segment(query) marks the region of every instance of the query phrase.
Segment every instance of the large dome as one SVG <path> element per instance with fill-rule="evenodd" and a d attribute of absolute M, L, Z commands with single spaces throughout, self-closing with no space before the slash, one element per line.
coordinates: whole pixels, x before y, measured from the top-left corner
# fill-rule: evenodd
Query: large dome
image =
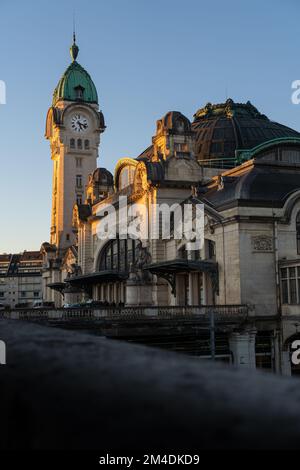
<path fill-rule="evenodd" d="M 54 91 L 53 98 L 53 104 L 54 106 L 58 100 L 76 101 L 80 100 L 85 102 L 98 104 L 98 97 L 96 88 L 89 74 L 76 60 L 79 50 L 74 37 L 74 42 L 70 49 L 71 56 L 73 61 L 63 75 Z"/>
<path fill-rule="evenodd" d="M 300 137 L 300 133 L 290 128 L 275 122 L 271 121 L 264 115 L 259 112 L 249 101 L 245 104 L 241 103 L 235 103 L 232 99 L 228 99 L 225 103 L 213 105 L 209 103 L 203 108 L 199 109 L 194 116 L 193 128 L 196 133 L 196 146 L 195 150 L 197 158 L 202 164 L 221 168 L 229 168 L 235 166 L 235 151 L 242 149 L 251 149 L 258 145 L 271 140 L 284 137 Z"/>

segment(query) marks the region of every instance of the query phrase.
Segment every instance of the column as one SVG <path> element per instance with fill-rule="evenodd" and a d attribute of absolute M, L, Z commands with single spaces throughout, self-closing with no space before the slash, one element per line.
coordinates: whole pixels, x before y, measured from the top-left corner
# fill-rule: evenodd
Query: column
<path fill-rule="evenodd" d="M 281 371 L 282 375 L 287 376 L 291 376 L 291 364 L 290 355 L 289 351 L 282 351 L 281 358 Z"/>
<path fill-rule="evenodd" d="M 229 339 L 229 346 L 233 356 L 233 365 L 238 368 L 245 368 L 256 369 L 255 341 L 256 333 L 256 329 L 252 329 L 247 331 L 237 333 L 233 333 Z"/>

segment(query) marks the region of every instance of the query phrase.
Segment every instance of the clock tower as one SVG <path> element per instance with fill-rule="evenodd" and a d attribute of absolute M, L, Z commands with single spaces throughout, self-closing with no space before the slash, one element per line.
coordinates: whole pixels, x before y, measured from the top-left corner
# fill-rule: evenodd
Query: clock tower
<path fill-rule="evenodd" d="M 74 33 L 73 44 L 70 49 L 72 62 L 63 75 L 54 91 L 52 105 L 48 111 L 46 123 L 46 138 L 50 141 L 51 155 L 53 163 L 52 198 L 51 229 L 50 243 L 59 250 L 65 249 L 74 244 L 76 240 L 73 232 L 72 221 L 72 215 L 74 204 L 84 204 L 85 192 L 85 187 L 88 182 L 88 177 L 97 167 L 98 150 L 100 142 L 100 135 L 105 129 L 104 117 L 99 108 L 97 90 L 89 74 L 76 60 L 79 52 Z"/>

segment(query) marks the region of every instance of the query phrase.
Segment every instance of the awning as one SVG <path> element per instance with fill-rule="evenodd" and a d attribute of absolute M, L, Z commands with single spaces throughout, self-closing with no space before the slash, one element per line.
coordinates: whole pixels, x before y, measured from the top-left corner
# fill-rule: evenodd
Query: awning
<path fill-rule="evenodd" d="M 143 269 L 147 270 L 154 274 L 167 280 L 171 286 L 172 292 L 176 297 L 176 274 L 180 273 L 199 272 L 205 272 L 209 274 L 211 278 L 213 291 L 218 294 L 219 290 L 219 286 L 218 265 L 216 262 L 207 260 L 200 260 L 194 261 L 183 259 L 176 259 L 172 260 L 158 263 L 153 263 L 149 265 L 146 265 Z"/>
<path fill-rule="evenodd" d="M 61 293 L 62 293 L 67 286 L 66 285 L 64 282 L 56 282 L 58 283 L 53 283 L 47 284 L 47 288 L 48 286 L 49 288 L 57 291 Z"/>
<path fill-rule="evenodd" d="M 218 270 L 218 266 L 216 262 L 213 261 L 201 260 L 194 261 L 182 259 L 177 259 L 158 263 L 153 263 L 144 267 L 144 269 L 148 270 L 153 273 L 166 272 L 172 272 L 170 273 L 179 272 L 213 272 Z"/>
<path fill-rule="evenodd" d="M 81 285 L 83 286 L 89 284 L 98 284 L 102 283 L 111 282 L 122 281 L 128 278 L 128 273 L 124 272 L 120 272 L 115 270 L 109 270 L 105 271 L 97 272 L 89 274 L 82 275 L 71 278 L 68 279 L 68 283 L 72 285 Z"/>
<path fill-rule="evenodd" d="M 71 286 L 69 282 L 56 282 L 58 283 L 53 283 L 47 284 L 47 288 L 48 287 L 59 292 L 59 293 L 63 295 L 67 293 L 78 293 L 82 292 L 82 289 L 78 286 Z"/>

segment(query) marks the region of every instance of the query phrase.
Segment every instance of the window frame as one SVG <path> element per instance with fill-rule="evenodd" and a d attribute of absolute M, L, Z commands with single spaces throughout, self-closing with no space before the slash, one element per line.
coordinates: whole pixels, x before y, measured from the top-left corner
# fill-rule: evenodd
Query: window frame
<path fill-rule="evenodd" d="M 292 265 L 288 266 L 284 266 L 280 268 L 280 279 L 281 301 L 281 305 L 300 305 L 300 265 Z"/>
<path fill-rule="evenodd" d="M 136 259 L 136 253 L 139 241 L 130 238 L 126 239 L 121 239 L 117 238 L 109 241 L 103 248 L 100 255 L 99 260 L 99 271 L 115 271 L 123 273 L 129 273 L 130 269 L 130 263 L 134 264 Z"/>

